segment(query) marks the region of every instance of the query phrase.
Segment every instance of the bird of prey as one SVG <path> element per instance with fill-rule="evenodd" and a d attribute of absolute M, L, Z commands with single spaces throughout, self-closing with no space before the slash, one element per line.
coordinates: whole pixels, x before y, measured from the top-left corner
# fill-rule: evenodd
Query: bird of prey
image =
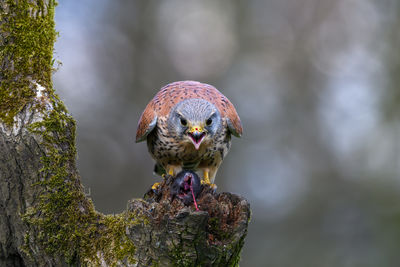
<path fill-rule="evenodd" d="M 240 119 L 232 103 L 213 86 L 195 81 L 178 81 L 164 86 L 147 105 L 139 120 L 136 136 L 136 142 L 147 140 L 147 146 L 152 157 L 156 162 L 155 171 L 159 174 L 177 175 L 181 170 L 193 170 L 204 176 L 201 182 L 215 187 L 214 182 L 217 170 L 230 149 L 231 143 L 231 135 L 240 137 L 242 133 L 242 127 Z"/>

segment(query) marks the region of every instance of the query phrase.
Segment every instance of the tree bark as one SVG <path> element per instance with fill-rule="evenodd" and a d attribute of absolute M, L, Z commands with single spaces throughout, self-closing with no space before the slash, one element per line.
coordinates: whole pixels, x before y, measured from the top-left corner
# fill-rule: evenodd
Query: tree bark
<path fill-rule="evenodd" d="M 51 81 L 53 44 L 55 39 L 54 16 L 55 1 L 51 0 L 1 0 L 0 5 L 0 47 L 1 72 L 0 103 L 0 266 L 202 266 L 237 266 L 250 218 L 249 203 L 241 197 L 228 193 L 217 194 L 207 187 L 198 196 L 199 212 L 192 206 L 185 206 L 178 198 L 172 199 L 170 189 L 174 177 L 167 177 L 158 190 L 147 192 L 143 199 L 134 199 L 128 202 L 127 210 L 118 215 L 105 215 L 96 211 L 90 199 L 85 196 L 76 167 L 75 132 L 75 122 L 53 90 Z"/>

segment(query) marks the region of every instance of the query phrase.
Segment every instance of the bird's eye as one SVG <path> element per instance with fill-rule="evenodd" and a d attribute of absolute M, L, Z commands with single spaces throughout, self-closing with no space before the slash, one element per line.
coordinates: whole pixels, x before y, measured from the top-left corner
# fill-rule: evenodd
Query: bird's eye
<path fill-rule="evenodd" d="M 212 124 L 213 120 L 210 118 L 206 120 L 206 125 L 209 126 Z"/>
<path fill-rule="evenodd" d="M 183 118 L 181 118 L 180 121 L 181 125 L 186 126 L 187 126 L 187 120 Z"/>

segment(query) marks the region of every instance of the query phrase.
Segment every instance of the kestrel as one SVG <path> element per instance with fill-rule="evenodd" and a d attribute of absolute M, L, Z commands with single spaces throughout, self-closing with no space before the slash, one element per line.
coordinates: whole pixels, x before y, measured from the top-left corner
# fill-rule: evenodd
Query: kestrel
<path fill-rule="evenodd" d="M 171 175 L 176 175 L 182 170 L 193 170 L 203 175 L 202 183 L 213 185 L 216 173 L 231 146 L 231 134 L 240 137 L 242 133 L 242 127 L 240 119 L 232 103 L 213 86 L 195 81 L 179 81 L 164 86 L 147 105 L 139 120 L 136 136 L 136 142 L 147 140 L 147 146 L 152 157 L 156 162 L 155 171 L 160 174 L 167 173 Z"/>

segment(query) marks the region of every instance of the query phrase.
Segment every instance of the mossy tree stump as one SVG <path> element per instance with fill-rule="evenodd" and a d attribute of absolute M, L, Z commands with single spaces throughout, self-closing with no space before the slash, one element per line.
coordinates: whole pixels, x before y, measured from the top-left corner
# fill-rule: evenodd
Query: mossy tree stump
<path fill-rule="evenodd" d="M 198 200 L 200 211 L 196 211 L 192 206 L 187 207 L 178 199 L 171 200 L 169 189 L 173 177 L 168 177 L 157 192 L 148 192 L 143 199 L 129 200 L 127 210 L 118 215 L 105 215 L 96 211 L 90 199 L 86 197 L 76 169 L 75 122 L 55 93 L 52 87 L 51 74 L 53 70 L 52 52 L 56 34 L 54 27 L 54 10 L 56 3 L 52 0 L 0 0 L 0 60 L 1 64 L 0 109 L 0 266 L 153 266 L 237 266 L 244 241 L 250 216 L 249 205 L 245 199 L 229 193 L 216 194 L 207 189 L 200 193 Z"/>

